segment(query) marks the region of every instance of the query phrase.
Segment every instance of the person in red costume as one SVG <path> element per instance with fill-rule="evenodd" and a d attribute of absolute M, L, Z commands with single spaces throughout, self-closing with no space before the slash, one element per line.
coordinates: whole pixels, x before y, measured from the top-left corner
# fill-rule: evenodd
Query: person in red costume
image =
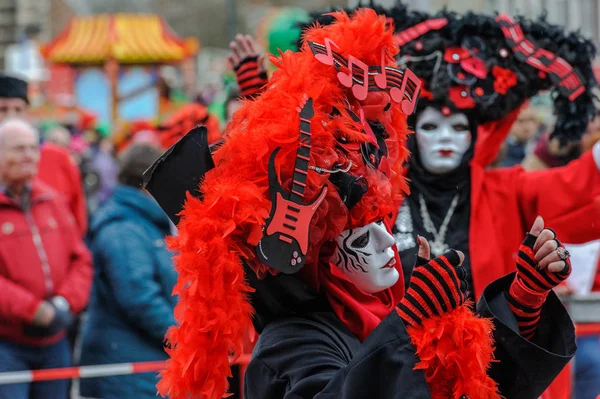
<path fill-rule="evenodd" d="M 51 143 L 47 143 L 41 147 L 38 177 L 48 186 L 64 197 L 82 236 L 87 232 L 87 210 L 80 170 L 71 157 L 68 150 Z M 0 121 L 6 118 L 13 117 L 27 118 L 29 108 L 28 91 L 28 86 L 26 81 L 12 76 L 0 75 Z"/>
<path fill-rule="evenodd" d="M 570 274 L 568 254 L 539 218 L 522 246 L 509 274 L 487 286 L 474 314 L 468 299 L 464 253 L 452 249 L 429 260 L 429 242 L 420 239 L 422 247 L 411 282 L 406 290 L 391 227 L 397 202 L 408 188 L 399 171 L 408 154 L 406 150 L 407 118 L 419 92 L 420 80 L 409 70 L 399 71 L 393 58 L 398 52 L 387 19 L 366 8 L 349 16 L 341 11 L 333 14 L 334 24 L 307 30 L 301 52 L 287 52 L 272 60 L 278 68 L 265 91 L 253 101 L 246 101 L 234 117 L 223 143 L 211 155 L 206 127 L 194 129 L 172 147 L 146 173 L 146 187 L 178 225 L 178 236 L 169 241 L 176 254 L 179 302 L 175 312 L 178 324 L 167 333 L 170 358 L 159 385 L 159 393 L 174 399 L 194 397 L 219 398 L 225 395 L 231 360 L 240 352 L 247 329 L 253 326 L 260 336 L 245 375 L 246 398 L 488 398 L 537 398 L 574 354 L 573 325 L 551 288 Z"/>
<path fill-rule="evenodd" d="M 567 166 L 530 174 L 520 167 L 489 169 L 523 104 L 540 90 L 553 89 L 557 122 L 552 136 L 564 144 L 578 140 L 595 114 L 592 90 L 596 83 L 590 66 L 596 52 L 592 43 L 544 20 L 535 21 L 505 16 L 491 17 L 469 14 L 459 16 L 443 12 L 436 15 L 413 13 L 401 6 L 389 11 L 394 18 L 402 56 L 399 63 L 414 70 L 426 85 L 412 122 L 415 132 L 409 144 L 413 154 L 406 171 L 412 191 L 400 205 L 395 227 L 395 237 L 408 281 L 411 273 L 410 264 L 415 255 L 415 237 L 420 234 L 429 240 L 435 253 L 448 246 L 469 253 L 465 265 L 472 279 L 470 283 L 475 298 L 479 298 L 485 285 L 512 270 L 523 231 L 541 214 L 564 242 L 583 243 L 600 237 L 599 225 L 593 222 L 600 216 L 600 146 L 595 147 Z M 565 371 L 543 397 L 568 399 L 571 395 L 569 371 Z M 550 195 L 544 195 L 554 187 L 569 187 Z"/>

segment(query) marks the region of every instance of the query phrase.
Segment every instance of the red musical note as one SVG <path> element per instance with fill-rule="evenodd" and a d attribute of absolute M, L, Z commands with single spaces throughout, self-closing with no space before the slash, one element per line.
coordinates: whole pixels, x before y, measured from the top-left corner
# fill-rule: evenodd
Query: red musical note
<path fill-rule="evenodd" d="M 386 54 L 387 49 L 383 50 L 382 49 L 381 58 L 381 73 L 376 75 L 374 78 L 376 84 L 379 88 L 384 89 L 387 87 L 387 79 L 386 72 L 385 68 Z"/>
<path fill-rule="evenodd" d="M 328 38 L 325 38 L 324 41 L 327 53 L 328 54 L 316 54 L 315 57 L 317 60 L 326 65 L 333 65 L 334 61 L 332 49 L 332 45 L 337 49 L 339 49 L 339 45 L 338 47 L 333 41 Z"/>
<path fill-rule="evenodd" d="M 361 107 L 359 110 L 359 115 L 361 124 L 365 132 L 370 138 L 373 144 L 379 148 L 377 141 L 377 139 L 373 131 L 367 121 L 364 115 L 364 111 Z"/>
<path fill-rule="evenodd" d="M 422 84 L 422 81 L 409 69 L 405 69 L 402 84 L 400 89 L 394 88 L 390 91 L 390 95 L 395 102 L 401 103 L 402 110 L 406 115 L 410 115 L 414 112 Z M 415 88 L 411 94 L 411 100 L 404 99 L 404 94 L 406 90 L 407 86 L 410 81 L 414 84 Z"/>
<path fill-rule="evenodd" d="M 363 100 L 367 97 L 368 91 L 368 65 L 367 65 L 355 57 L 350 54 L 348 62 L 348 68 L 349 72 L 347 73 L 340 71 L 337 75 L 338 79 L 342 85 L 349 88 L 352 87 L 352 91 L 354 96 L 357 100 Z M 362 70 L 363 78 L 362 77 L 363 83 L 361 84 L 354 84 L 352 77 L 353 77 L 353 65 L 357 66 Z"/>

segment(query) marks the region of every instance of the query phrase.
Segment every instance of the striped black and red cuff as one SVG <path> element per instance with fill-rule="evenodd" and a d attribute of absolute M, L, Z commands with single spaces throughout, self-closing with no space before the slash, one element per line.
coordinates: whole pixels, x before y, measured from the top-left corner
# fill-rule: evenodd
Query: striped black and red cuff
<path fill-rule="evenodd" d="M 528 234 L 523 243 L 519 249 L 517 260 L 517 271 L 522 283 L 528 288 L 535 291 L 540 292 L 548 291 L 558 285 L 568 277 L 570 269 L 567 273 L 556 273 L 548 272 L 546 269 L 538 270 L 533 249 L 536 240 L 535 236 Z"/>
<path fill-rule="evenodd" d="M 464 281 L 466 274 L 463 268 L 459 267 L 460 259 L 454 250 L 434 259 L 423 265 L 416 267 L 413 272 L 409 287 L 404 297 L 397 306 L 396 311 L 405 323 L 412 326 L 421 324 L 424 319 L 441 315 L 461 305 L 466 300 L 466 282 Z"/>
<path fill-rule="evenodd" d="M 541 309 L 545 301 L 549 291 L 539 292 L 531 289 L 524 285 L 517 275 L 506 295 L 507 300 L 512 311 L 516 318 L 521 335 L 525 338 L 529 340 L 533 338 L 540 318 Z"/>
<path fill-rule="evenodd" d="M 266 72 L 261 72 L 259 68 L 258 57 L 254 56 L 252 57 L 248 57 L 242 60 L 238 66 L 234 70 L 236 75 L 236 79 L 240 90 L 241 97 L 246 98 L 252 97 L 259 93 L 262 88 L 267 84 L 268 80 Z"/>

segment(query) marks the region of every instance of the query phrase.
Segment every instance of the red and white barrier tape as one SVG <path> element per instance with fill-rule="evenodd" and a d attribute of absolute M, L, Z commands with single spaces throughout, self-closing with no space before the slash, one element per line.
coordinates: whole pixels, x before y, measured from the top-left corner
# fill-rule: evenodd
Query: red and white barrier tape
<path fill-rule="evenodd" d="M 93 378 L 135 374 L 160 371 L 164 369 L 165 365 L 165 361 L 148 362 L 126 363 L 103 365 L 62 368 L 5 372 L 0 372 L 0 385 L 37 382 L 42 381 L 81 378 Z M 239 364 L 243 365 L 248 363 L 250 359 L 250 355 L 242 355 L 232 364 Z"/>
<path fill-rule="evenodd" d="M 153 362 L 127 363 L 104 365 L 49 369 L 8 372 L 0 373 L 0 385 L 19 383 L 28 383 L 41 381 L 80 378 L 87 378 L 102 377 L 133 374 L 151 372 L 157 372 L 165 368 L 165 361 L 156 361 Z"/>

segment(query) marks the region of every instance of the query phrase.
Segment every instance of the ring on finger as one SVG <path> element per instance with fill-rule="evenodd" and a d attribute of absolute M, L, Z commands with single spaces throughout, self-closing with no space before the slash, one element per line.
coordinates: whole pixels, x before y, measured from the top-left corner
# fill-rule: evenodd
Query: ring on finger
<path fill-rule="evenodd" d="M 565 261 L 570 257 L 570 253 L 566 248 L 562 247 L 558 247 L 555 251 L 561 260 Z"/>

